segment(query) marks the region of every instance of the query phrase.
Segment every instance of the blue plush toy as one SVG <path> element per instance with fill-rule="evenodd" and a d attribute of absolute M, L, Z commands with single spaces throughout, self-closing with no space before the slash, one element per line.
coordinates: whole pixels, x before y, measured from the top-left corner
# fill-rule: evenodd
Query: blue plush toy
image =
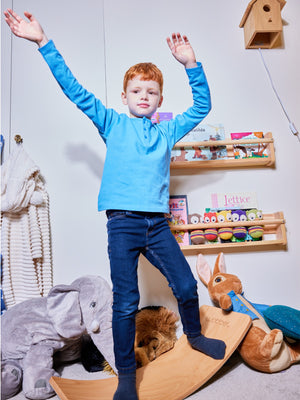
<path fill-rule="evenodd" d="M 296 340 L 300 340 L 300 311 L 290 307 L 282 305 L 274 305 L 263 311 L 263 315 L 265 320 L 270 328 L 271 329 L 279 329 L 284 333 L 282 334 L 288 338 Z"/>

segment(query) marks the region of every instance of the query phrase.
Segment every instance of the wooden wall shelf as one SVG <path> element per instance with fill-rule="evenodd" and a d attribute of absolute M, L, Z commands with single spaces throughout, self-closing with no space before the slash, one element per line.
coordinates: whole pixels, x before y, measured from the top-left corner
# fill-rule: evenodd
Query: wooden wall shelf
<path fill-rule="evenodd" d="M 181 230 L 179 231 L 213 228 L 247 226 L 253 226 L 258 225 L 264 227 L 264 233 L 263 240 L 259 241 L 239 242 L 222 243 L 220 242 L 197 245 L 180 246 L 182 251 L 185 255 L 195 255 L 200 253 L 207 254 L 214 254 L 220 252 L 240 252 L 255 251 L 278 250 L 285 250 L 287 245 L 287 240 L 285 222 L 283 212 L 276 212 L 271 214 L 263 214 L 263 219 L 254 221 L 218 223 L 175 225 L 170 226 L 171 230 L 176 231 Z"/>
<path fill-rule="evenodd" d="M 264 167 L 275 167 L 275 158 L 274 141 L 271 132 L 266 133 L 264 138 L 251 139 L 229 140 L 231 139 L 216 141 L 186 142 L 178 142 L 173 148 L 180 148 L 196 146 L 198 147 L 221 146 L 226 146 L 227 150 L 228 159 L 207 160 L 191 161 L 175 161 L 171 162 L 170 167 L 172 169 L 212 169 L 235 168 Z M 268 157 L 264 157 L 242 158 L 238 159 L 234 158 L 234 146 L 243 145 L 246 144 L 265 144 Z"/>

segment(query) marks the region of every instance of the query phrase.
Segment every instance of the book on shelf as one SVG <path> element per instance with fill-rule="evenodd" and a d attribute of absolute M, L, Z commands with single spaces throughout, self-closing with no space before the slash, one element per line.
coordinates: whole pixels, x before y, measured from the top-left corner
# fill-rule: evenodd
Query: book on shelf
<path fill-rule="evenodd" d="M 175 196 L 170 196 L 169 203 L 169 210 L 168 221 L 170 225 L 178 225 L 178 230 L 174 230 L 172 231 L 179 245 L 190 245 L 190 240 L 188 231 L 184 231 L 180 230 L 180 225 L 184 225 L 188 223 L 188 210 L 187 195 L 177 195 Z"/>
<path fill-rule="evenodd" d="M 234 158 L 238 159 L 245 158 L 259 158 L 268 157 L 267 148 L 267 143 L 253 143 L 251 144 L 244 144 L 234 145 Z M 260 139 L 264 138 L 263 132 L 239 132 L 235 133 L 231 133 L 231 139 L 235 140 L 240 139 L 254 139 L 258 138 Z"/>
<path fill-rule="evenodd" d="M 159 123 L 163 121 L 170 121 L 173 117 L 173 113 L 171 112 L 160 112 L 156 111 L 151 117 L 151 122 L 154 123 Z"/>
<path fill-rule="evenodd" d="M 227 159 L 227 151 L 226 146 L 218 146 L 217 144 L 218 140 L 225 140 L 225 133 L 224 126 L 220 124 L 210 125 L 199 124 L 185 135 L 178 143 L 183 142 L 215 141 L 216 141 L 216 145 L 210 146 L 202 146 L 192 145 L 187 147 L 177 148 L 172 149 L 171 156 L 171 161 L 175 162 L 178 161 L 202 161 L 206 160 Z"/>

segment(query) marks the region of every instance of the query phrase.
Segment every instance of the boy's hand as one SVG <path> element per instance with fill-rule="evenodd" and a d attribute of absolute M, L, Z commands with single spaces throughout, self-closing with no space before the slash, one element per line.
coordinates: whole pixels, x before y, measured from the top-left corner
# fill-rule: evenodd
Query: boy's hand
<path fill-rule="evenodd" d="M 11 9 L 6 9 L 8 10 L 4 11 L 5 19 L 11 30 L 16 36 L 35 42 L 41 47 L 48 42 L 48 40 L 41 26 L 31 13 L 28 12 L 24 12 L 24 15 L 29 19 L 29 23 L 23 19 Z"/>
<path fill-rule="evenodd" d="M 197 65 L 194 51 L 186 35 L 182 35 L 179 33 L 176 34 L 174 33 L 173 32 L 171 40 L 168 36 L 167 41 L 168 45 L 172 53 L 176 60 L 183 64 L 186 68 L 192 68 L 197 67 Z"/>

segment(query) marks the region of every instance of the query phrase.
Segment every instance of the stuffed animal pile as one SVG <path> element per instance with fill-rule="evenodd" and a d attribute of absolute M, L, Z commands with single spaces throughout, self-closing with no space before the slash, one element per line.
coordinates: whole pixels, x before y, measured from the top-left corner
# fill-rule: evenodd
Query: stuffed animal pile
<path fill-rule="evenodd" d="M 96 276 L 85 276 L 76 280 L 70 285 L 57 285 L 52 288 L 47 297 L 35 298 L 20 303 L 12 307 L 1 316 L 2 332 L 1 379 L 1 399 L 5 400 L 11 398 L 21 390 L 27 398 L 41 400 L 54 396 L 55 393 L 49 383 L 50 376 L 60 376 L 53 365 L 58 366 L 68 362 L 81 360 L 84 367 L 91 372 L 102 370 L 116 372 L 113 348 L 112 321 L 112 292 L 110 286 L 103 278 Z M 136 317 L 136 329 L 135 348 L 137 367 L 145 365 L 173 347 L 176 340 L 176 323 L 178 319 L 175 313 L 161 306 L 151 306 L 140 310 Z"/>

